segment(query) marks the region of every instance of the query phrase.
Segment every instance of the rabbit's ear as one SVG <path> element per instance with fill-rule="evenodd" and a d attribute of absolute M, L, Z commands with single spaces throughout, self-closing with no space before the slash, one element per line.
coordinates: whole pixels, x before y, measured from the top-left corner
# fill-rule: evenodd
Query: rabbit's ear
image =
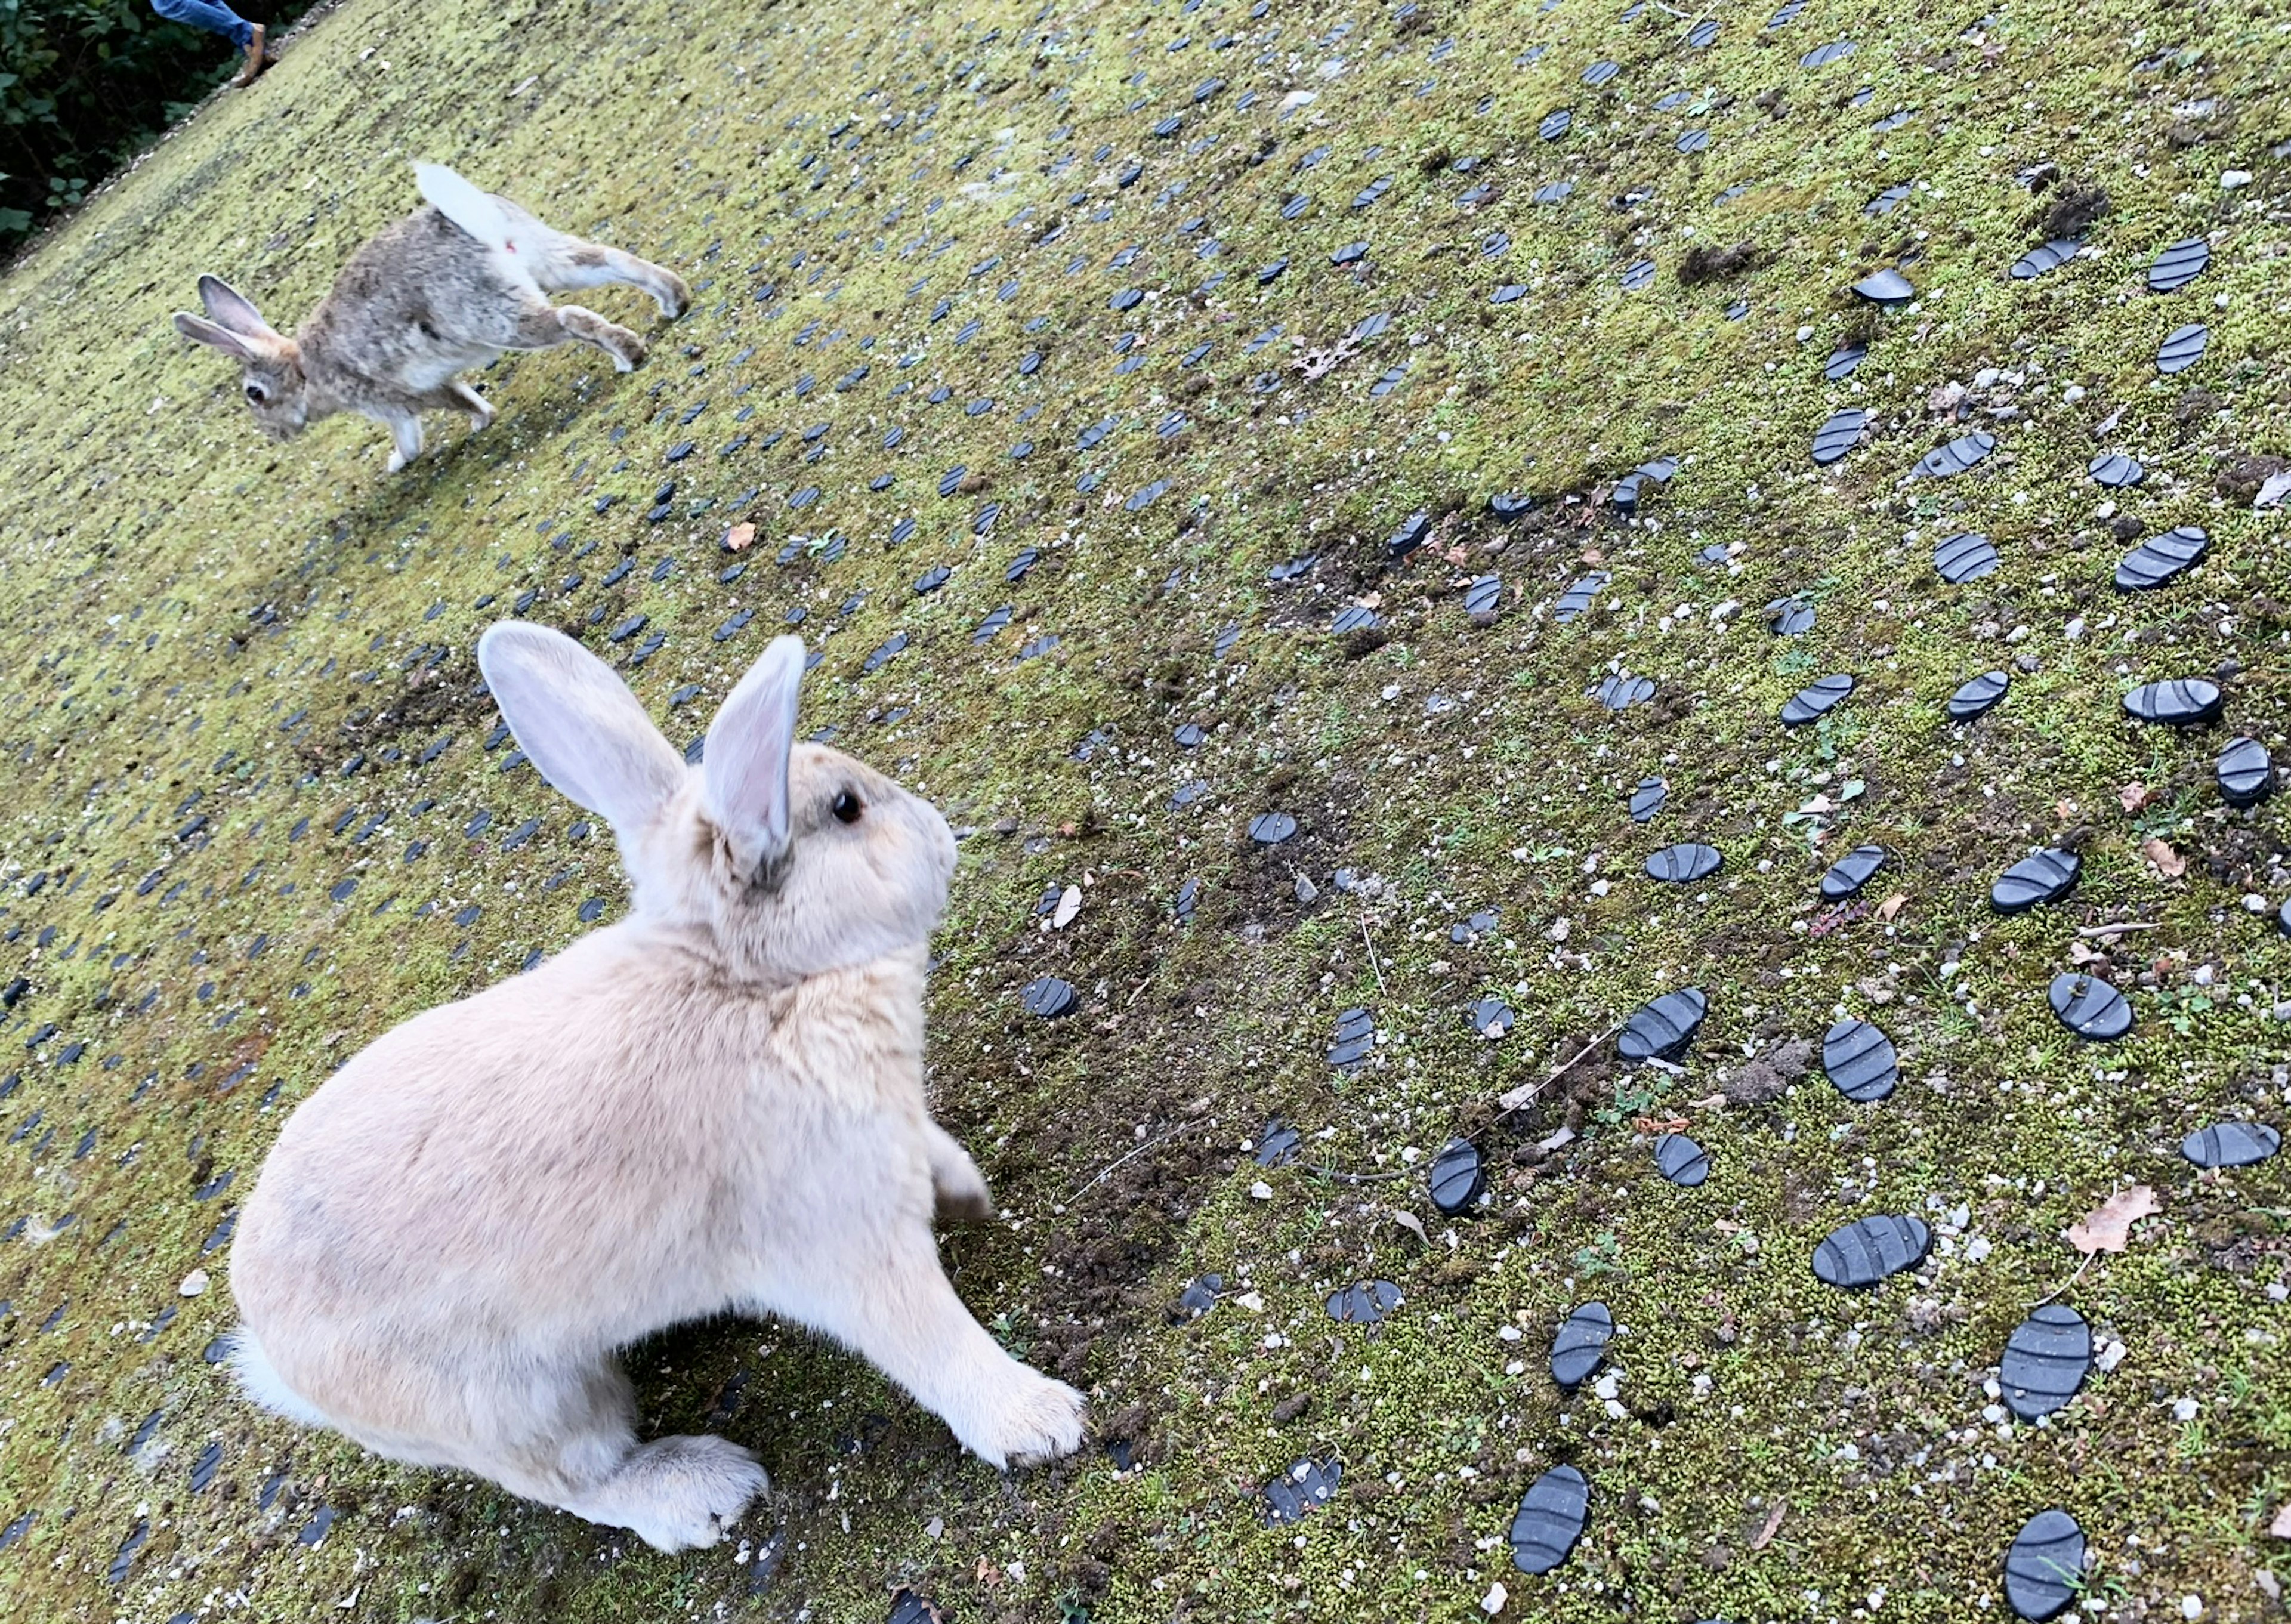
<path fill-rule="evenodd" d="M 530 623 L 508 620 L 491 626 L 480 639 L 477 655 L 482 672 L 518 744 L 548 780 L 568 798 L 623 830 L 639 828 L 678 790 L 687 776 L 682 760 L 657 730 L 627 686 L 604 663 L 561 632 Z"/>
<path fill-rule="evenodd" d="M 257 340 L 189 313 L 176 312 L 173 318 L 175 328 L 185 336 L 201 343 L 219 349 L 244 362 L 256 362 L 268 358 L 272 352 Z"/>
<path fill-rule="evenodd" d="M 203 273 L 197 282 L 203 306 L 213 322 L 231 331 L 251 337 L 274 337 L 277 335 L 251 302 L 219 277 Z"/>
<path fill-rule="evenodd" d="M 797 722 L 800 687 L 807 662 L 801 639 L 792 635 L 775 639 L 720 707 L 709 728 L 703 767 L 704 803 L 711 821 L 724 832 L 743 866 L 769 864 L 784 854 L 790 842 L 789 763 Z"/>

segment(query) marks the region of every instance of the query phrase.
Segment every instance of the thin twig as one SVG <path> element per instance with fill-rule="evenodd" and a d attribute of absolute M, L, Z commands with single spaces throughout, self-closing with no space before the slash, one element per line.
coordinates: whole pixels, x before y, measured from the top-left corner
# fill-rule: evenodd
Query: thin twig
<path fill-rule="evenodd" d="M 2041 1306 L 2052 1301 L 2074 1286 L 2089 1266 L 2095 1254 L 2087 1253 L 2070 1278 L 2055 1290 L 2038 1300 L 2033 1306 Z"/>
<path fill-rule="evenodd" d="M 1408 1176 L 1409 1170 L 1398 1170 L 1370 1174 L 1354 1174 L 1315 1164 L 1306 1164 L 1306 1171 L 1331 1181 L 1350 1186 L 1359 1186 L 1395 1180 Z"/>
<path fill-rule="evenodd" d="M 1190 1124 L 1180 1122 L 1162 1134 L 1138 1145 L 1108 1165 L 1094 1178 L 1066 1198 L 1069 1204 L 1100 1183 L 1120 1167 L 1143 1153 L 1168 1141 L 1186 1130 Z"/>
<path fill-rule="evenodd" d="M 1379 986 L 1380 996 L 1387 996 L 1377 954 L 1370 934 L 1366 919 L 1364 914 L 1359 919 L 1364 942 Z"/>
<path fill-rule="evenodd" d="M 2076 934 L 2084 937 L 2098 937 L 2132 930 L 2154 930 L 2161 928 L 2158 922 L 2127 921 L 2119 923 L 2080 928 Z"/>
<path fill-rule="evenodd" d="M 1619 1024 L 1595 1038 L 1539 1082 L 1515 1104 L 1505 1107 L 1468 1138 L 1475 1139 L 1507 1116 L 1531 1104 L 1546 1089 L 1622 1028 Z"/>

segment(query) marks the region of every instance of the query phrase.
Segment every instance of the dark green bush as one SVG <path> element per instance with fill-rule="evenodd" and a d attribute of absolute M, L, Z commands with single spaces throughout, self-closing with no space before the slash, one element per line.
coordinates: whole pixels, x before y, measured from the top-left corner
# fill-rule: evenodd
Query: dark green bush
<path fill-rule="evenodd" d="M 0 246 L 36 231 L 53 211 L 76 205 L 90 189 L 237 68 L 240 59 L 227 39 L 161 20 L 144 0 L 0 0 Z M 253 0 L 233 8 L 276 30 L 307 7 L 308 0 Z"/>

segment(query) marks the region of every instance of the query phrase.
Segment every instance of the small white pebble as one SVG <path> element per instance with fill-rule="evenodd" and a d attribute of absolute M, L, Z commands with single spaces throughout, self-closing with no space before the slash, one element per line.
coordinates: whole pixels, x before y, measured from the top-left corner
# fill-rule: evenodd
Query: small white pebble
<path fill-rule="evenodd" d="M 209 1276 L 204 1269 L 196 1268 L 182 1280 L 178 1289 L 181 1296 L 187 1298 L 196 1298 L 206 1291 L 209 1282 Z"/>
<path fill-rule="evenodd" d="M 2179 1609 L 2182 1617 L 2190 1620 L 2199 1620 L 2204 1611 L 2204 1604 L 2199 1596 L 2193 1595 L 2185 1595 L 2181 1599 Z"/>
<path fill-rule="evenodd" d="M 1480 1604 L 1482 1611 L 1492 1618 L 1501 1612 L 1508 1599 L 1507 1588 L 1499 1581 L 1492 1582 L 1490 1589 Z"/>
<path fill-rule="evenodd" d="M 2183 1397 L 2174 1401 L 2172 1412 L 2175 1420 L 2184 1423 L 2193 1421 L 2199 1412 L 2199 1406 L 2197 1401 L 2191 1398 Z"/>

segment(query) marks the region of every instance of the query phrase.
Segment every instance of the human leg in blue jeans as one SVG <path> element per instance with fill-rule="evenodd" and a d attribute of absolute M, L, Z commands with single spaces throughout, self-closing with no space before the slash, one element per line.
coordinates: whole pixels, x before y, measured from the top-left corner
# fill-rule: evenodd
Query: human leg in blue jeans
<path fill-rule="evenodd" d="M 220 0 L 150 0 L 154 10 L 162 18 L 229 37 L 245 52 L 246 60 L 233 84 L 244 86 L 264 70 L 265 27 L 240 18 Z"/>

